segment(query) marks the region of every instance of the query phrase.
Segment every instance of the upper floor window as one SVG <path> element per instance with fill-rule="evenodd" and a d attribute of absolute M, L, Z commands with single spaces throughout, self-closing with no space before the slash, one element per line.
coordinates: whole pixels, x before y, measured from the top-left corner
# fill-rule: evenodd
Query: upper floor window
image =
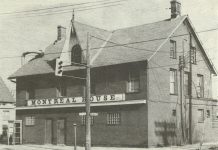
<path fill-rule="evenodd" d="M 189 72 L 185 72 L 184 75 L 184 95 L 187 96 L 189 95 Z"/>
<path fill-rule="evenodd" d="M 197 63 L 196 58 L 196 47 L 192 47 L 191 49 L 191 53 L 192 55 L 191 60 L 192 64 L 196 64 Z"/>
<path fill-rule="evenodd" d="M 170 72 L 170 94 L 177 94 L 177 84 L 178 86 L 177 81 L 177 70 L 176 69 L 172 69 L 171 67 Z"/>
<path fill-rule="evenodd" d="M 67 96 L 67 89 L 66 84 L 62 83 L 65 82 L 62 80 L 60 81 L 61 83 L 59 83 L 57 90 L 57 97 L 60 97 Z"/>
<path fill-rule="evenodd" d="M 107 124 L 110 125 L 117 125 L 121 124 L 121 114 L 119 113 L 108 113 L 107 116 Z"/>
<path fill-rule="evenodd" d="M 135 70 L 130 70 L 132 71 L 129 71 L 128 77 L 127 88 L 127 92 L 131 92 L 129 93 L 134 92 L 139 92 L 140 86 L 140 78 L 139 71 Z"/>
<path fill-rule="evenodd" d="M 10 120 L 10 111 L 8 110 L 3 110 L 3 120 L 5 121 Z"/>
<path fill-rule="evenodd" d="M 77 63 L 81 63 L 81 59 L 82 57 L 81 52 L 81 48 L 79 44 L 78 44 L 74 46 L 73 47 L 71 51 L 71 62 Z"/>
<path fill-rule="evenodd" d="M 176 41 L 172 40 L 170 40 L 170 58 L 176 59 Z"/>
<path fill-rule="evenodd" d="M 197 77 L 197 97 L 204 97 L 204 76 L 200 74 L 198 74 Z"/>
<path fill-rule="evenodd" d="M 34 99 L 35 97 L 35 89 L 31 88 L 30 88 L 28 89 L 27 90 L 27 97 L 25 98 L 30 99 Z"/>

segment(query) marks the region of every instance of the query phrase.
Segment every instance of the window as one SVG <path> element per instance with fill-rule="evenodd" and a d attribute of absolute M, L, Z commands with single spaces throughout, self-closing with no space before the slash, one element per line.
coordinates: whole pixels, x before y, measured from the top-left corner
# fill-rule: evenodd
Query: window
<path fill-rule="evenodd" d="M 131 71 L 129 71 L 129 73 L 127 85 L 127 92 L 131 93 L 132 92 L 139 92 L 140 86 L 139 71 L 133 70 Z"/>
<path fill-rule="evenodd" d="M 81 124 L 84 125 L 85 125 L 86 121 L 86 115 L 82 115 L 81 118 Z M 89 117 L 91 118 L 91 125 L 95 124 L 94 123 L 94 116 Z"/>
<path fill-rule="evenodd" d="M 170 40 L 170 58 L 176 59 L 176 41 L 172 40 Z"/>
<path fill-rule="evenodd" d="M 197 77 L 197 97 L 204 97 L 204 79 L 203 75 L 198 74 Z"/>
<path fill-rule="evenodd" d="M 66 85 L 65 85 L 63 80 L 59 81 L 62 83 L 59 83 L 57 90 L 57 97 L 60 97 L 67 96 L 67 89 Z"/>
<path fill-rule="evenodd" d="M 196 64 L 197 60 L 196 62 L 196 47 L 192 47 L 191 50 L 192 57 L 191 60 L 192 64 Z"/>
<path fill-rule="evenodd" d="M 189 72 L 185 72 L 184 75 L 184 95 L 187 96 L 189 95 Z"/>
<path fill-rule="evenodd" d="M 175 118 L 176 114 L 176 109 L 173 109 L 172 112 L 172 116 L 174 116 Z"/>
<path fill-rule="evenodd" d="M 71 54 L 71 62 L 77 63 L 81 63 L 81 46 L 80 48 L 79 44 L 75 45 L 72 49 Z"/>
<path fill-rule="evenodd" d="M 31 126 L 35 125 L 35 116 L 28 116 L 26 117 L 25 118 L 25 125 L 27 126 Z"/>
<path fill-rule="evenodd" d="M 34 99 L 35 97 L 35 90 L 33 88 L 29 88 L 28 90 L 27 88 L 27 99 Z"/>
<path fill-rule="evenodd" d="M 207 112 L 207 118 L 210 118 L 210 110 L 205 111 Z"/>
<path fill-rule="evenodd" d="M 10 120 L 10 111 L 8 110 L 3 110 L 3 120 L 5 121 Z"/>
<path fill-rule="evenodd" d="M 204 122 L 204 109 L 198 109 L 198 122 L 200 123 Z"/>
<path fill-rule="evenodd" d="M 121 122 L 121 114 L 119 113 L 108 113 L 107 116 L 107 125 L 119 125 Z"/>
<path fill-rule="evenodd" d="M 177 94 L 177 70 L 176 69 L 172 69 L 171 67 L 170 72 L 170 94 Z"/>

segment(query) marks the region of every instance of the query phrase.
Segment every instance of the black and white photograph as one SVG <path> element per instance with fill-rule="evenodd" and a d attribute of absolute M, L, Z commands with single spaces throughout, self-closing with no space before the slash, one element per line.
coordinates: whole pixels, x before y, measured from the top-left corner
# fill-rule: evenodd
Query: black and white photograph
<path fill-rule="evenodd" d="M 0 146 L 0 150 L 218 150 L 218 4 L 218 0 L 12 0 L 0 0 Z"/>

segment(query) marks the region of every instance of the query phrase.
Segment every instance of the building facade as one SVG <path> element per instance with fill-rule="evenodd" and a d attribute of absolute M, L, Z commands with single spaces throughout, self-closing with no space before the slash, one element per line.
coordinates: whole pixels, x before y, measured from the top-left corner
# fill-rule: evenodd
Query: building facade
<path fill-rule="evenodd" d="M 1 77 L 0 79 L 0 142 L 1 144 L 9 142 L 8 141 L 8 137 L 13 135 L 13 124 L 15 120 L 15 101 L 12 95 L 7 87 L 3 81 Z"/>
<path fill-rule="evenodd" d="M 111 32 L 73 21 L 70 29 L 66 29 L 60 26 L 58 28 L 58 36 L 57 40 L 46 48 L 43 56 L 37 56 L 22 67 L 8 78 L 16 78 L 17 97 L 16 110 L 17 120 L 22 120 L 22 139 L 23 143 L 43 144 L 63 144 L 70 145 L 74 144 L 74 135 L 73 124 L 77 124 L 77 140 L 79 145 L 84 145 L 85 141 L 85 117 L 81 115 L 85 110 L 85 81 L 81 79 L 68 77 L 71 76 L 85 78 L 85 68 L 74 64 L 85 64 L 85 59 L 88 32 L 91 36 L 90 44 L 91 50 L 91 111 L 99 115 L 91 117 L 91 127 L 92 145 L 117 146 L 132 146 L 143 147 L 181 144 L 182 133 L 181 128 L 183 124 L 185 140 L 189 139 L 189 97 L 192 96 L 192 142 L 217 140 L 218 128 L 218 110 L 217 101 L 212 99 L 211 78 L 216 72 L 203 47 L 188 17 L 189 16 L 180 16 L 180 4 L 176 1 L 172 1 L 171 18 L 158 22 L 117 30 Z M 193 56 L 191 64 L 192 70 L 190 74 L 190 62 L 186 58 L 184 72 L 184 85 L 180 84 L 179 56 L 184 56 L 189 59 L 189 50 L 192 50 Z M 57 58 L 61 58 L 65 64 L 63 77 L 54 76 L 55 62 Z M 182 100 L 182 112 L 180 103 L 181 87 L 185 96 Z M 64 62 L 70 62 L 75 65 L 68 65 Z M 189 87 L 192 87 L 192 93 L 189 92 Z M 188 86 L 191 81 L 192 76 L 192 86 Z M 181 114 L 183 114 L 183 121 L 181 121 Z"/>

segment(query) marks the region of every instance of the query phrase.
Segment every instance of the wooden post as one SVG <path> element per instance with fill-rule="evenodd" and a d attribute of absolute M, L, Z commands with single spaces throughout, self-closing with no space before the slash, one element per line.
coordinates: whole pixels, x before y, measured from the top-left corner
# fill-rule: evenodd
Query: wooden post
<path fill-rule="evenodd" d="M 77 150 L 77 124 L 73 124 L 74 128 L 74 150 Z"/>
<path fill-rule="evenodd" d="M 183 114 L 183 110 L 184 94 L 184 56 L 179 56 L 179 62 L 180 66 L 179 64 L 180 76 L 180 109 L 181 125 L 182 139 L 182 143 L 183 145 L 185 140 L 184 125 Z"/>
<path fill-rule="evenodd" d="M 192 144 L 192 37 L 190 32 L 190 44 L 189 59 L 189 70 L 190 74 L 189 89 L 189 144 Z"/>
<path fill-rule="evenodd" d="M 87 65 L 86 74 L 87 72 L 86 77 L 86 141 L 85 150 L 91 150 L 91 129 L 90 114 L 90 57 L 89 50 L 90 52 L 89 48 L 90 50 L 89 43 L 89 33 L 87 33 L 87 46 L 86 57 Z"/>

